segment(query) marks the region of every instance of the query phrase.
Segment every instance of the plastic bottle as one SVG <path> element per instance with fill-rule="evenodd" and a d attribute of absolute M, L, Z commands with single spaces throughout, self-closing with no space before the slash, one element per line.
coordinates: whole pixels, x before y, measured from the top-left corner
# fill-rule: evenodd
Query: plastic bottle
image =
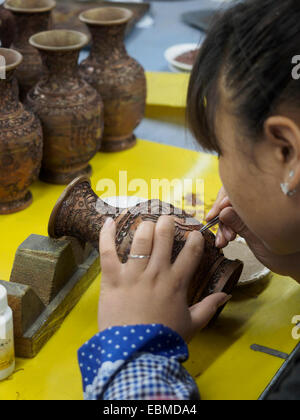
<path fill-rule="evenodd" d="M 15 368 L 14 340 L 13 329 L 13 320 L 12 311 L 8 304 L 7 296 L 7 292 L 5 287 L 0 285 L 0 381 L 5 379 L 12 374 Z"/>

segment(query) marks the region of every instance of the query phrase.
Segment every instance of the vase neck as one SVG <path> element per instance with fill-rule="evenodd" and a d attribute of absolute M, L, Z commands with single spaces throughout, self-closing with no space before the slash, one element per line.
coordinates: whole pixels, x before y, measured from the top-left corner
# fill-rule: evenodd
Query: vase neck
<path fill-rule="evenodd" d="M 30 49 L 34 50 L 28 42 L 29 38 L 36 33 L 46 31 L 50 29 L 51 23 L 51 13 L 49 10 L 48 12 L 38 13 L 14 13 L 16 24 L 16 36 L 13 45 L 16 49 Z"/>
<path fill-rule="evenodd" d="M 84 182 L 74 187 L 68 196 L 68 198 L 62 204 L 59 212 L 56 217 L 53 227 L 56 237 L 69 236 L 74 236 L 84 242 L 91 242 L 97 250 L 99 246 L 99 234 L 104 224 L 107 217 L 117 218 L 119 214 L 119 209 L 108 205 L 96 195 L 90 186 L 89 182 Z"/>
<path fill-rule="evenodd" d="M 74 83 L 78 82 L 79 78 L 78 73 L 78 66 L 79 50 L 73 51 L 40 51 L 45 71 L 47 82 L 51 82 L 61 84 L 70 82 Z"/>
<path fill-rule="evenodd" d="M 17 111 L 19 107 L 19 90 L 17 81 L 15 77 L 15 70 L 6 73 L 6 79 L 0 79 L 0 117 L 4 116 Z"/>
<path fill-rule="evenodd" d="M 124 42 L 125 31 L 126 29 L 127 23 L 123 24 L 108 26 L 100 26 L 88 25 L 92 35 L 93 43 L 90 56 L 93 59 L 97 61 L 106 61 L 111 59 L 115 60 L 117 56 L 118 57 L 123 56 L 127 54 Z"/>

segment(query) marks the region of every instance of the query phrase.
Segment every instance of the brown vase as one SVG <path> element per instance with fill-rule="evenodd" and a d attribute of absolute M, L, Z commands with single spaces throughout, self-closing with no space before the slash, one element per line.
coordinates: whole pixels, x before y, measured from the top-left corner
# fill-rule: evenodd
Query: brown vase
<path fill-rule="evenodd" d="M 23 106 L 19 100 L 19 93 L 17 81 L 15 75 L 15 71 L 22 61 L 22 55 L 14 50 L 0 48 L 0 56 L 4 57 L 6 64 L 4 68 L 0 66 L 0 73 L 6 72 L 5 79 L 0 78 L 0 214 L 7 214 L 16 212 L 24 209 L 30 205 L 32 201 L 32 195 L 29 190 L 30 185 L 37 179 L 41 165 L 43 144 L 42 141 L 42 131 L 40 123 L 37 118 Z"/>
<path fill-rule="evenodd" d="M 7 10 L 4 9 L 3 6 L 0 6 L 0 38 L 1 46 L 4 48 L 9 48 L 11 45 L 14 39 L 15 35 L 15 21 L 13 16 L 11 12 Z"/>
<path fill-rule="evenodd" d="M 80 20 L 88 25 L 93 40 L 90 56 L 80 64 L 80 73 L 101 95 L 104 102 L 104 116 L 105 127 L 101 150 L 105 152 L 114 152 L 124 150 L 132 147 L 137 143 L 133 132 L 145 115 L 146 91 L 146 82 L 144 68 L 127 54 L 124 43 L 124 34 L 128 23 L 132 17 L 132 11 L 123 8 L 109 7 L 103 7 L 83 12 L 80 16 Z"/>
<path fill-rule="evenodd" d="M 29 44 L 29 38 L 36 33 L 50 29 L 51 23 L 51 11 L 55 8 L 56 4 L 54 0 L 6 0 L 4 7 L 12 12 L 14 16 L 16 25 L 16 36 L 12 45 L 12 47 L 23 55 L 23 62 L 17 70 L 16 75 L 19 83 L 21 100 L 25 100 L 28 92 L 38 81 L 41 78 L 43 70 L 41 59 L 36 49 Z"/>
<path fill-rule="evenodd" d="M 27 94 L 27 102 L 31 109 L 35 111 L 42 122 L 44 137 L 44 154 L 40 177 L 43 181 L 55 184 L 67 184 L 79 175 L 92 173 L 89 162 L 99 149 L 103 132 L 103 103 L 97 91 L 85 82 L 78 74 L 78 59 L 80 51 L 89 41 L 88 36 L 79 32 L 64 30 L 55 30 L 37 34 L 30 38 L 30 43 L 39 50 L 46 69 L 43 79 Z"/>
<path fill-rule="evenodd" d="M 144 221 L 152 221 L 156 223 L 161 214 L 174 215 L 176 228 L 172 259 L 174 261 L 184 246 L 189 233 L 194 230 L 200 230 L 203 225 L 183 212 L 170 205 L 157 200 L 151 200 L 129 209 L 118 209 L 107 204 L 103 201 L 93 192 L 89 179 L 85 177 L 80 177 L 72 182 L 66 189 L 56 204 L 49 221 L 49 235 L 53 238 L 59 238 L 65 236 L 73 236 L 84 242 L 89 242 L 98 250 L 99 234 L 108 216 L 113 217 L 117 225 L 117 232 L 116 243 L 119 257 L 123 264 L 127 261 L 135 231 L 140 223 Z M 204 233 L 206 241 L 205 253 L 194 279 L 191 283 L 188 296 L 189 305 L 196 303 L 212 293 L 220 292 L 231 293 L 238 281 L 243 269 L 243 263 L 237 260 L 232 261 L 225 258 L 222 251 L 215 247 L 215 237 L 209 230 Z"/>

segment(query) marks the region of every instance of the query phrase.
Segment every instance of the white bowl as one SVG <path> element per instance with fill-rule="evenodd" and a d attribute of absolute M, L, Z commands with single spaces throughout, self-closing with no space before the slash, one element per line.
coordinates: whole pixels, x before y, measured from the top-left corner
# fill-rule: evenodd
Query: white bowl
<path fill-rule="evenodd" d="M 190 73 L 190 70 L 184 70 L 176 67 L 170 63 L 168 63 L 168 66 L 171 72 L 172 71 L 174 73 Z"/>
<path fill-rule="evenodd" d="M 189 43 L 187 44 L 180 44 L 173 46 L 169 48 L 165 51 L 165 58 L 171 67 L 171 68 L 175 68 L 176 70 L 183 71 L 192 71 L 193 65 L 186 64 L 178 61 L 175 59 L 182 54 L 186 53 L 186 52 L 200 48 L 201 45 L 194 43 Z"/>
<path fill-rule="evenodd" d="M 238 237 L 235 241 L 231 242 L 224 250 L 223 249 L 225 257 L 232 260 L 237 259 L 244 261 L 244 269 L 238 284 L 238 286 L 246 286 L 261 280 L 268 276 L 271 273 L 269 269 L 265 267 L 262 263 L 258 261 L 248 246 L 246 242 L 243 238 Z"/>

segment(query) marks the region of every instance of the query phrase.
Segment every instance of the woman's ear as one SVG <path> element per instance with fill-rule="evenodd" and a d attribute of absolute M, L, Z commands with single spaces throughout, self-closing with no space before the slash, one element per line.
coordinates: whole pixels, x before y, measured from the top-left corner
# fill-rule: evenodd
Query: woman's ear
<path fill-rule="evenodd" d="M 287 117 L 279 116 L 272 116 L 265 121 L 264 128 L 264 132 L 265 138 L 269 143 L 273 152 L 273 157 L 281 167 L 281 185 L 285 187 L 287 192 L 293 192 L 300 188 L 300 130 L 293 120 Z"/>

